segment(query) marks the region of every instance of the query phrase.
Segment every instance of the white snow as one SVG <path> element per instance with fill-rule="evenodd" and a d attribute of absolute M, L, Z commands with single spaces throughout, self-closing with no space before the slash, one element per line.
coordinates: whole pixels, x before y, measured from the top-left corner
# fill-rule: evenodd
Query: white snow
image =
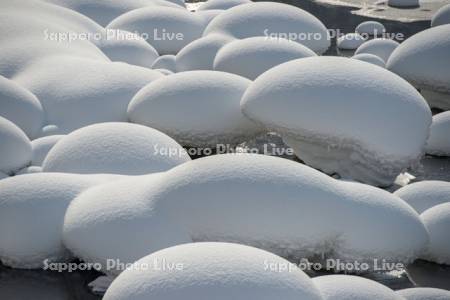
<path fill-rule="evenodd" d="M 107 173 L 129 175 L 138 175 L 164 171 L 189 160 L 189 156 L 184 152 L 181 146 L 168 136 L 154 129 L 136 124 L 113 122 L 91 125 L 77 130 L 62 138 L 49 152 L 42 165 L 44 172 L 60 172 L 85 174 L 100 173 Z M 158 150 L 162 148 L 177 151 L 175 156 Z"/>
<path fill-rule="evenodd" d="M 239 5 L 251 3 L 253 2 L 249 0 L 207 0 L 209 1 L 203 3 L 197 10 L 198 11 L 213 10 L 221 9 L 219 10 L 225 10 L 236 6 Z"/>
<path fill-rule="evenodd" d="M 176 57 L 173 55 L 165 55 L 158 57 L 153 63 L 151 67 L 153 68 L 151 69 L 164 69 L 168 70 L 172 72 L 176 72 L 177 67 L 176 66 Z"/>
<path fill-rule="evenodd" d="M 401 296 L 396 294 L 393 290 L 375 281 L 357 276 L 347 275 L 327 275 L 323 276 L 319 276 L 312 279 L 313 283 L 319 288 L 324 300 L 375 300 L 373 299 L 382 300 L 404 300 Z"/>
<path fill-rule="evenodd" d="M 391 54 L 399 45 L 399 43 L 391 39 L 377 38 L 378 39 L 373 39 L 366 42 L 357 48 L 355 55 L 359 54 L 366 53 L 375 55 L 382 59 L 385 62 L 387 62 Z"/>
<path fill-rule="evenodd" d="M 204 28 L 204 22 L 203 18 L 184 9 L 156 6 L 158 7 L 151 7 L 136 9 L 120 16 L 113 20 L 107 27 L 110 29 L 121 29 L 133 32 L 137 31 L 140 35 L 147 34 L 148 36 L 147 42 L 153 46 L 157 50 L 160 55 L 171 54 L 175 54 L 181 49 L 188 44 L 201 36 Z"/>
<path fill-rule="evenodd" d="M 395 195 L 401 198 L 414 208 L 419 214 L 432 207 L 446 202 L 450 202 L 450 182 L 442 181 L 437 181 L 431 180 L 429 181 L 423 181 L 414 183 L 406 186 L 394 192 L 394 196 Z"/>
<path fill-rule="evenodd" d="M 217 9 L 213 9 L 215 10 L 205 10 L 195 11 L 195 15 L 199 16 L 203 19 L 205 28 L 215 17 L 216 17 L 225 10 Z"/>
<path fill-rule="evenodd" d="M 0 172 L 0 180 L 4 179 L 9 177 L 10 176 L 2 172 Z"/>
<path fill-rule="evenodd" d="M 447 4 L 439 9 L 433 16 L 431 20 L 431 26 L 433 27 L 448 24 L 450 24 L 450 4 Z"/>
<path fill-rule="evenodd" d="M 432 207 L 423 212 L 420 217 L 429 234 L 430 242 L 426 254 L 421 257 L 431 261 L 442 264 L 450 265 L 450 241 L 449 237 L 450 227 L 450 202 L 446 202 Z"/>
<path fill-rule="evenodd" d="M 357 48 L 363 43 L 367 40 L 366 39 L 358 33 L 349 33 L 342 36 L 337 39 L 337 47 L 340 49 L 349 50 L 353 50 Z"/>
<path fill-rule="evenodd" d="M 120 181 L 95 187 L 87 191 L 73 201 L 67 211 L 63 232 L 65 244 L 75 255 L 87 261 L 105 264 L 106 259 L 119 259 L 123 263 L 129 263 L 154 251 L 170 246 L 189 242 L 210 241 L 233 242 L 254 246 L 291 259 L 321 255 L 346 261 L 366 261 L 369 265 L 376 258 L 394 262 L 410 262 L 422 254 L 428 242 L 428 235 L 416 212 L 402 200 L 383 190 L 362 184 L 338 181 L 304 165 L 285 159 L 265 155 L 237 154 L 209 156 L 183 164 L 164 173 Z"/>
<path fill-rule="evenodd" d="M 446 110 L 450 109 L 450 42 L 450 24 L 447 25 L 437 26 L 420 32 L 405 40 L 392 54 L 387 64 L 387 68 L 401 76 L 420 89 L 422 93 L 432 107 L 437 107 Z"/>
<path fill-rule="evenodd" d="M 266 36 L 281 38 L 287 38 L 292 41 L 299 42 L 319 54 L 326 51 L 330 45 L 329 35 L 326 28 L 321 21 L 311 14 L 297 7 L 285 4 L 272 2 L 257 2 L 235 6 L 227 10 L 212 20 L 203 33 L 204 36 L 214 33 L 222 33 L 240 39 L 256 36 Z"/>
<path fill-rule="evenodd" d="M 270 69 L 255 80 L 246 91 L 241 102 L 243 113 L 251 119 L 282 135 L 284 141 L 293 148 L 297 156 L 308 164 L 329 174 L 338 173 L 342 177 L 377 185 L 390 185 L 398 174 L 419 161 L 423 153 L 431 121 L 431 112 L 425 101 L 413 87 L 400 77 L 382 68 L 353 59 L 338 57 L 311 57 L 291 61 Z"/>
<path fill-rule="evenodd" d="M 429 154 L 441 156 L 450 156 L 450 111 L 447 111 L 434 115 L 430 129 L 430 135 L 427 142 L 426 151 Z"/>
<path fill-rule="evenodd" d="M 363 35 L 374 36 L 382 35 L 385 31 L 386 30 L 383 24 L 379 22 L 375 21 L 365 21 L 361 23 L 355 28 L 355 32 Z"/>
<path fill-rule="evenodd" d="M 377 56 L 373 54 L 367 53 L 363 53 L 355 55 L 354 56 L 350 58 L 355 59 L 366 62 L 371 63 L 378 66 L 385 68 L 385 63 L 382 59 Z"/>
<path fill-rule="evenodd" d="M 162 250 L 142 258 L 133 265 L 137 270 L 128 270 L 124 272 L 115 279 L 107 291 L 103 299 L 107 300 L 132 299 L 138 300 L 151 299 L 179 299 L 192 300 L 203 299 L 228 300 L 232 294 L 232 299 L 241 300 L 255 299 L 262 300 L 280 299 L 287 300 L 321 300 L 322 298 L 319 291 L 308 276 L 297 268 L 291 270 L 273 271 L 265 269 L 266 265 L 271 264 L 276 266 L 289 265 L 289 262 L 277 256 L 262 250 L 237 244 L 225 243 L 192 243 Z M 170 271 L 157 269 L 160 262 L 166 266 L 174 266 L 179 268 Z M 139 266 L 149 266 L 146 270 L 139 269 Z"/>
<path fill-rule="evenodd" d="M 41 166 L 44 160 L 48 153 L 55 144 L 65 136 L 66 135 L 50 135 L 52 136 L 48 136 L 36 139 L 31 142 L 32 150 L 32 157 L 31 164 L 34 166 Z"/>
<path fill-rule="evenodd" d="M 27 174 L 38 173 L 42 172 L 42 167 L 38 166 L 28 166 L 30 167 L 26 167 L 16 172 L 15 175 L 23 175 Z"/>
<path fill-rule="evenodd" d="M 12 122 L 0 116 L 0 172 L 7 174 L 10 174 L 26 166 L 30 163 L 32 155 L 32 149 L 30 141 L 24 132 Z"/>
<path fill-rule="evenodd" d="M 44 123 L 44 112 L 41 104 L 37 98 L 30 92 L 13 81 L 1 76 L 0 77 L 0 116 L 1 116 L 11 121 L 24 131 L 30 139 L 37 137 Z"/>
<path fill-rule="evenodd" d="M 418 288 L 411 288 L 400 290 L 399 289 L 396 293 L 401 296 L 407 300 L 446 300 L 450 299 L 450 291 L 442 289 L 434 288 L 420 287 L 416 287 Z"/>
<path fill-rule="evenodd" d="M 388 5 L 393 7 L 406 8 L 414 8 L 419 6 L 419 0 L 388 0 Z"/>
<path fill-rule="evenodd" d="M 308 48 L 300 44 L 281 38 L 254 37 L 232 41 L 224 46 L 218 51 L 214 61 L 214 69 L 218 71 L 222 71 L 236 74 L 247 78 L 253 80 L 261 74 L 275 66 L 288 61 L 305 57 L 317 56 L 314 52 Z"/>
<path fill-rule="evenodd" d="M 132 100 L 128 108 L 128 117 L 131 122 L 141 124 L 155 128 L 167 134 L 183 145 L 194 147 L 209 147 L 216 148 L 217 144 L 227 144 L 236 145 L 264 130 L 243 116 L 240 109 L 240 101 L 243 94 L 251 82 L 240 76 L 223 72 L 213 71 L 187 71 L 165 77 L 151 83 L 138 92 Z"/>

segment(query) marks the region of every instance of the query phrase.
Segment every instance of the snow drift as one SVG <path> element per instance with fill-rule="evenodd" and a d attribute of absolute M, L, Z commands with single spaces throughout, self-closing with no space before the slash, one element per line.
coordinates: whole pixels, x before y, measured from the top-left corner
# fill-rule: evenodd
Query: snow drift
<path fill-rule="evenodd" d="M 426 151 L 429 154 L 441 156 L 450 156 L 450 111 L 440 113 L 433 116 L 433 120 L 430 129 L 430 135 L 427 142 Z"/>

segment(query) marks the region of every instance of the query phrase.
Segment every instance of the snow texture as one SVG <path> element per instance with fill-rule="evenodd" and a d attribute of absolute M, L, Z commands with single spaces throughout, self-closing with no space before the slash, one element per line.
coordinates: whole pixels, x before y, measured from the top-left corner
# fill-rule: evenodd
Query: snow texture
<path fill-rule="evenodd" d="M 245 4 L 252 3 L 252 1 L 248 0 L 210 0 L 208 1 L 203 3 L 197 10 L 198 11 L 213 10 L 226 10 L 235 6 Z"/>
<path fill-rule="evenodd" d="M 373 39 L 366 42 L 359 46 L 355 53 L 356 55 L 359 54 L 366 53 L 375 55 L 382 59 L 385 62 L 387 62 L 391 54 L 399 45 L 399 43 L 391 39 L 377 38 L 378 39 Z"/>
<path fill-rule="evenodd" d="M 176 57 L 173 55 L 165 55 L 158 57 L 153 63 L 151 67 L 153 68 L 151 69 L 165 69 L 170 71 L 175 72 L 177 71 L 176 62 Z"/>
<path fill-rule="evenodd" d="M 446 300 L 450 299 L 450 291 L 436 288 L 417 287 L 419 288 L 410 288 L 397 291 L 397 295 L 398 294 L 407 300 Z"/>
<path fill-rule="evenodd" d="M 66 135 L 51 135 L 34 140 L 31 142 L 32 150 L 32 156 L 31 165 L 36 166 L 41 166 L 44 160 L 48 153 L 55 144 Z"/>
<path fill-rule="evenodd" d="M 355 59 L 373 64 L 381 67 L 385 68 L 385 63 L 382 59 L 375 55 L 367 53 L 363 53 L 355 55 L 354 56 L 350 58 Z"/>
<path fill-rule="evenodd" d="M 383 24 L 379 22 L 375 21 L 366 21 L 361 23 L 355 28 L 355 32 L 361 34 L 365 34 L 371 36 L 377 36 L 382 34 L 385 32 L 385 28 Z"/>
<path fill-rule="evenodd" d="M 439 9 L 433 16 L 431 20 L 431 26 L 433 27 L 448 24 L 450 24 L 450 4 L 447 4 Z"/>
<path fill-rule="evenodd" d="M 430 242 L 427 250 L 423 258 L 437 263 L 450 265 L 450 241 L 449 237 L 450 227 L 450 201 L 432 207 L 423 212 L 420 217 L 429 234 Z"/>
<path fill-rule="evenodd" d="M 342 36 L 337 39 L 337 46 L 339 49 L 348 50 L 353 50 L 357 48 L 366 41 L 366 39 L 358 33 L 349 33 Z"/>
<path fill-rule="evenodd" d="M 429 154 L 441 156 L 450 156 L 450 111 L 446 111 L 435 115 L 434 114 L 432 124 L 430 128 L 430 134 L 429 138 L 427 142 L 426 151 Z"/>

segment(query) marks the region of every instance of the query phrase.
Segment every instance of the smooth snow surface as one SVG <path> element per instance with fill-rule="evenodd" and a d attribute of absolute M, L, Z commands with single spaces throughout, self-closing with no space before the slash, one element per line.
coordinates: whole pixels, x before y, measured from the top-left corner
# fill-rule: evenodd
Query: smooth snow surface
<path fill-rule="evenodd" d="M 176 72 L 177 71 L 176 62 L 176 57 L 173 55 L 165 55 L 158 57 L 152 64 L 151 69 L 164 69 L 168 70 L 172 72 Z"/>
<path fill-rule="evenodd" d="M 390 185 L 399 173 L 418 162 L 423 153 L 431 121 L 431 112 L 426 102 L 414 87 L 398 76 L 382 68 L 353 59 L 338 57 L 311 57 L 291 61 L 270 69 L 255 80 L 246 91 L 241 102 L 243 113 L 251 119 L 282 135 L 285 142 L 294 149 L 297 156 L 308 164 L 329 174 L 338 173 L 342 177 L 377 185 Z"/>
<path fill-rule="evenodd" d="M 401 296 L 396 294 L 393 290 L 375 281 L 356 276 L 346 275 L 328 275 L 324 276 L 320 276 L 313 278 L 313 282 L 319 289 L 325 300 L 400 300 L 404 300 Z"/>
<path fill-rule="evenodd" d="M 431 22 L 431 26 L 433 27 L 448 24 L 450 24 L 450 4 L 447 4 L 439 9 L 433 16 Z"/>
<path fill-rule="evenodd" d="M 341 49 L 348 50 L 353 50 L 357 48 L 366 41 L 366 39 L 358 33 L 349 33 L 342 36 L 337 39 L 337 47 Z"/>
<path fill-rule="evenodd" d="M 51 149 L 42 165 L 44 172 L 58 172 L 88 174 L 99 173 L 107 173 L 129 175 L 138 175 L 164 171 L 182 163 L 190 160 L 189 156 L 184 152 L 181 146 L 168 136 L 154 129 L 135 124 L 113 122 L 91 125 L 77 130 L 64 137 Z M 160 149 L 167 149 L 177 151 L 177 155 L 156 151 Z"/>
<path fill-rule="evenodd" d="M 160 130 L 173 138 L 182 145 L 196 147 L 209 147 L 216 148 L 217 144 L 227 144 L 236 145 L 258 134 L 263 129 L 244 117 L 240 109 L 240 101 L 243 94 L 251 82 L 247 79 L 237 75 L 215 71 L 188 71 L 162 78 L 148 85 L 138 92 L 130 103 L 128 110 L 128 117 L 131 122 L 148 126 Z"/>
<path fill-rule="evenodd" d="M 355 32 L 361 34 L 365 34 L 371 36 L 377 36 L 382 34 L 386 31 L 384 25 L 379 22 L 375 21 L 366 21 L 361 23 L 355 28 Z"/>
<path fill-rule="evenodd" d="M 214 60 L 214 69 L 218 71 L 222 71 L 236 74 L 247 78 L 253 80 L 261 74 L 273 67 L 282 63 L 299 58 L 317 56 L 314 52 L 303 45 L 284 39 L 261 37 L 253 37 L 234 41 L 227 44 L 219 50 Z"/>
<path fill-rule="evenodd" d="M 222 33 L 240 39 L 256 36 L 287 38 L 293 41 L 301 43 L 315 52 L 320 54 L 326 51 L 330 45 L 330 42 L 327 30 L 323 23 L 314 16 L 307 12 L 297 7 L 285 4 L 272 2 L 256 2 L 237 6 L 227 10 L 212 20 L 203 33 L 204 36 L 214 33 Z M 289 33 L 294 33 L 295 36 L 289 36 Z"/>
<path fill-rule="evenodd" d="M 393 40 L 387 39 L 383 39 L 373 39 L 366 42 L 359 46 L 355 53 L 356 55 L 359 54 L 366 53 L 375 55 L 381 58 L 385 62 L 387 62 L 391 54 L 399 45 L 399 43 Z"/>
<path fill-rule="evenodd" d="M 430 129 L 430 134 L 429 138 L 427 142 L 426 151 L 429 154 L 441 156 L 450 156 L 450 111 L 445 111 L 447 112 L 440 113 L 433 116 L 433 120 Z"/>
<path fill-rule="evenodd" d="M 44 160 L 48 153 L 55 144 L 66 135 L 51 135 L 34 140 L 31 142 L 32 150 L 32 159 L 31 164 L 34 166 L 41 166 Z"/>
<path fill-rule="evenodd" d="M 397 191 L 393 194 L 401 198 L 405 201 L 410 205 L 420 214 L 426 210 L 441 203 L 450 202 L 450 182 L 442 181 L 423 181 L 415 183 L 405 186 Z"/>
<path fill-rule="evenodd" d="M 218 10 L 216 9 L 225 10 L 231 8 L 235 6 L 245 4 L 252 3 L 252 1 L 248 0 L 208 0 L 208 1 L 202 4 L 198 9 L 198 11 L 211 10 Z"/>
<path fill-rule="evenodd" d="M 423 212 L 420 217 L 426 228 L 429 234 L 430 242 L 426 253 L 423 258 L 437 263 L 450 265 L 450 241 L 449 237 L 450 227 L 450 201 L 432 207 Z"/>
<path fill-rule="evenodd" d="M 405 289 L 397 291 L 397 295 L 398 294 L 407 300 L 446 300 L 450 299 L 450 291 L 441 289 L 433 288 L 419 287 L 417 288 L 413 288 Z"/>
<path fill-rule="evenodd" d="M 375 55 L 367 53 L 363 53 L 355 55 L 354 56 L 350 58 L 355 59 L 373 64 L 381 67 L 385 68 L 385 63 L 382 59 Z"/>

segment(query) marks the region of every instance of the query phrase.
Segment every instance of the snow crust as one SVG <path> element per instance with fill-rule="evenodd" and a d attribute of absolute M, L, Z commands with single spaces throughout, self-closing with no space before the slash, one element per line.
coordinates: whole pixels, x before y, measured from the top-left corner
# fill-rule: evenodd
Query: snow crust
<path fill-rule="evenodd" d="M 414 88 L 403 79 L 386 70 L 361 61 L 339 57 L 311 57 L 291 61 L 270 69 L 255 80 L 246 91 L 241 101 L 241 108 L 244 114 L 251 119 L 282 135 L 284 141 L 293 148 L 297 156 L 308 164 L 329 174 L 338 173 L 342 177 L 381 186 L 390 185 L 398 174 L 407 168 L 417 164 L 423 153 L 431 121 L 431 112 L 426 102 Z"/>
<path fill-rule="evenodd" d="M 385 68 L 385 63 L 382 59 L 375 55 L 367 53 L 363 53 L 355 55 L 354 56 L 350 58 L 355 59 L 366 62 L 371 63 L 378 66 Z"/>
<path fill-rule="evenodd" d="M 450 265 L 450 239 L 447 237 L 450 230 L 450 202 L 446 202 L 432 207 L 423 212 L 420 217 L 429 234 L 430 242 L 426 253 L 423 257 L 428 260 L 442 264 Z"/>
<path fill-rule="evenodd" d="M 34 166 L 41 166 L 44 160 L 48 153 L 58 141 L 62 139 L 65 135 L 50 135 L 52 136 L 48 136 L 36 139 L 31 142 L 32 150 L 32 157 L 31 164 Z"/>
<path fill-rule="evenodd" d="M 355 32 L 361 34 L 366 34 L 372 36 L 376 36 L 380 35 L 385 32 L 385 28 L 383 24 L 379 22 L 375 21 L 365 21 L 361 23 L 355 28 Z"/>
<path fill-rule="evenodd" d="M 198 11 L 213 10 L 218 10 L 218 9 L 222 10 L 226 10 L 233 7 L 244 4 L 252 3 L 252 1 L 248 0 L 210 0 L 208 1 L 203 3 L 197 10 Z"/>
<path fill-rule="evenodd" d="M 7 174 L 10 174 L 26 166 L 30 163 L 32 155 L 32 150 L 30 141 L 24 132 L 12 122 L 0 116 L 0 172 Z"/>
<path fill-rule="evenodd" d="M 375 55 L 382 59 L 385 62 L 387 62 L 391 54 L 400 44 L 394 40 L 381 38 L 376 38 L 378 39 L 373 39 L 366 42 L 359 46 L 355 53 L 356 55 L 358 54 L 367 53 Z"/>
<path fill-rule="evenodd" d="M 341 49 L 348 50 L 353 50 L 357 48 L 366 41 L 366 39 L 358 33 L 349 33 L 342 36 L 337 39 L 337 47 Z"/>
<path fill-rule="evenodd" d="M 426 151 L 429 154 L 441 156 L 450 156 L 450 111 L 446 111 L 433 116 L 433 120 L 430 129 L 430 134 L 429 138 L 427 142 Z"/>
<path fill-rule="evenodd" d="M 176 61 L 176 57 L 173 55 L 165 55 L 158 57 L 153 63 L 151 67 L 153 68 L 151 69 L 164 69 L 174 72 L 178 71 L 177 70 Z"/>
<path fill-rule="evenodd" d="M 450 291 L 441 289 L 433 288 L 419 287 L 417 288 L 412 288 L 400 290 L 396 292 L 398 294 L 407 300 L 445 300 L 450 299 Z"/>
<path fill-rule="evenodd" d="M 431 26 L 433 27 L 448 24 L 450 24 L 450 4 L 447 4 L 439 9 L 433 16 L 431 20 Z"/>

